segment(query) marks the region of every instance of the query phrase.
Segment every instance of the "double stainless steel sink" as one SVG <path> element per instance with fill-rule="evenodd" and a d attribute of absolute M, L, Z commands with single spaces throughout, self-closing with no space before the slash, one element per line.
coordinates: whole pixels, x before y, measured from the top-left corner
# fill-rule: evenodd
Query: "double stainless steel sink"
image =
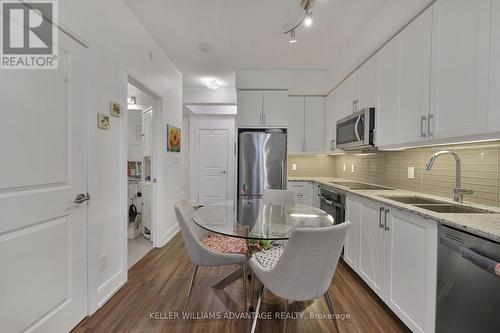
<path fill-rule="evenodd" d="M 448 213 L 471 214 L 491 214 L 495 212 L 473 207 L 436 200 L 418 196 L 381 196 L 383 198 L 402 203 L 411 205 L 420 208 L 432 211 L 439 213 Z"/>

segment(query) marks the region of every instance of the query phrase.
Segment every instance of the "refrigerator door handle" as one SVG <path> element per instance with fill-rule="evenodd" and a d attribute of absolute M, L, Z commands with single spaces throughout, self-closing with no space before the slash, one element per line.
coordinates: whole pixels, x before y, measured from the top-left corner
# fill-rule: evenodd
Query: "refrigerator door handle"
<path fill-rule="evenodd" d="M 281 189 L 284 190 L 286 189 L 285 184 L 285 175 L 284 166 L 284 162 L 282 159 L 281 164 Z"/>

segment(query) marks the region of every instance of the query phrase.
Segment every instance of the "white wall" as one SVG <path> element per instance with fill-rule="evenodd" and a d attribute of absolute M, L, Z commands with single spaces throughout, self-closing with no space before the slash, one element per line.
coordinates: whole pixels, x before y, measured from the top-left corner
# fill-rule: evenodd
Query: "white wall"
<path fill-rule="evenodd" d="M 126 246 L 125 238 L 126 226 L 126 170 L 125 166 L 127 151 L 125 143 L 127 122 L 126 112 L 121 118 L 111 117 L 111 128 L 107 131 L 98 130 L 95 125 L 96 112 L 107 112 L 110 100 L 120 101 L 126 106 L 127 89 L 126 72 L 130 73 L 161 96 L 163 103 L 157 111 L 156 124 L 161 129 L 159 140 L 163 143 L 158 146 L 158 186 L 159 203 L 158 212 L 160 224 L 158 230 L 158 240 L 162 245 L 177 228 L 173 207 L 174 203 L 181 197 L 183 191 L 177 154 L 164 152 L 165 128 L 167 122 L 181 127 L 182 121 L 182 75 L 121 0 L 66 0 L 59 2 L 59 21 L 64 26 L 89 44 L 88 55 L 88 105 L 90 133 L 89 190 L 93 198 L 89 205 L 89 309 L 92 313 L 125 282 L 127 277 Z M 99 270 L 99 259 L 104 254 L 107 258 L 107 267 Z"/>
<path fill-rule="evenodd" d="M 198 170 L 197 157 L 198 129 L 227 129 L 229 134 L 228 155 L 228 185 L 229 189 L 228 194 L 231 197 L 235 197 L 236 193 L 235 184 L 236 177 L 235 172 L 236 158 L 234 154 L 234 143 L 236 142 L 235 131 L 235 115 L 191 115 L 189 119 L 190 135 L 189 164 L 189 196 L 191 200 L 198 201 Z"/>

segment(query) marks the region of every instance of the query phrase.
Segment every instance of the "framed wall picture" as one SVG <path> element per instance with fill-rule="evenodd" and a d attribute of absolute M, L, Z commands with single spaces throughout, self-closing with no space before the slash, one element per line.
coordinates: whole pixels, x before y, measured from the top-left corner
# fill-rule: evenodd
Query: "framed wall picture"
<path fill-rule="evenodd" d="M 110 128 L 110 120 L 109 115 L 102 113 L 98 113 L 97 116 L 97 127 L 100 129 L 104 129 L 106 130 Z"/>
<path fill-rule="evenodd" d="M 116 102 L 111 101 L 110 104 L 110 115 L 114 116 L 115 117 L 121 117 L 121 104 Z"/>
<path fill-rule="evenodd" d="M 167 151 L 172 152 L 180 152 L 181 144 L 181 129 L 177 127 L 171 125 L 167 125 Z"/>

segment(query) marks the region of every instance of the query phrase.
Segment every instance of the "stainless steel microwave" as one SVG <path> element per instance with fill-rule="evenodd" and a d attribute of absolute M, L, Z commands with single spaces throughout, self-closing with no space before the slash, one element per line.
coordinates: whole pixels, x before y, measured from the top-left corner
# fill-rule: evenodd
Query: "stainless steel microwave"
<path fill-rule="evenodd" d="M 375 148 L 374 142 L 375 122 L 375 108 L 365 108 L 346 117 L 336 122 L 336 148 L 344 150 L 358 150 L 371 149 Z"/>

